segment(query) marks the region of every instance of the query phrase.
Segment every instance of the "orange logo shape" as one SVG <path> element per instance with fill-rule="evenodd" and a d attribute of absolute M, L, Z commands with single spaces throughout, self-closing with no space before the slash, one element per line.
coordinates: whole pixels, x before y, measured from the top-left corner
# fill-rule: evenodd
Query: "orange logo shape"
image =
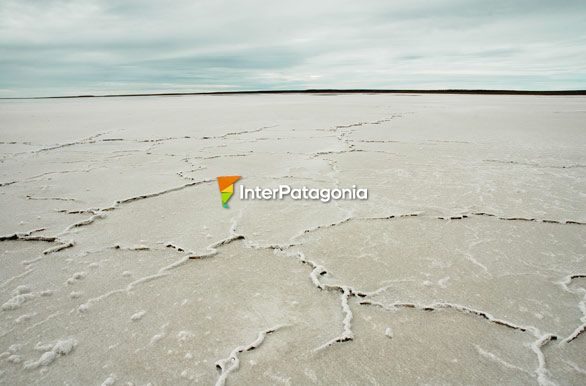
<path fill-rule="evenodd" d="M 222 206 L 225 208 L 229 208 L 228 203 L 234 192 L 234 183 L 238 181 L 242 176 L 218 176 L 217 179 L 219 188 L 221 195 Z"/>

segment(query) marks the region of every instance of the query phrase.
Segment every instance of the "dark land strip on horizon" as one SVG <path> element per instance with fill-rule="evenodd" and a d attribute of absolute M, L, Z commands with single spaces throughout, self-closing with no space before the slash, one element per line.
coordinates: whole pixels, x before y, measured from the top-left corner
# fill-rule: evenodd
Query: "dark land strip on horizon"
<path fill-rule="evenodd" d="M 523 90 L 496 90 L 474 89 L 426 89 L 422 90 L 410 89 L 306 89 L 304 90 L 262 90 L 240 91 L 193 92 L 176 92 L 154 93 L 115 94 L 93 95 L 44 96 L 32 97 L 0 97 L 0 100 L 15 99 L 57 99 L 80 98 L 98 98 L 121 97 L 169 96 L 211 95 L 238 95 L 261 94 L 459 94 L 482 95 L 534 95 L 553 96 L 558 95 L 563 96 L 586 95 L 586 90 L 559 90 L 555 91 Z"/>

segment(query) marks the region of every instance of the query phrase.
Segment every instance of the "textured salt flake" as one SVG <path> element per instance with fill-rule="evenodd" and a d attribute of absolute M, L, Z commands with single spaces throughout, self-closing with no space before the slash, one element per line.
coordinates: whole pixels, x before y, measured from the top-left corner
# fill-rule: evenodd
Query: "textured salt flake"
<path fill-rule="evenodd" d="M 20 308 L 24 303 L 33 298 L 34 298 L 34 295 L 29 293 L 24 293 L 26 294 L 20 294 L 13 297 L 6 302 L 1 306 L 2 311 L 14 310 Z"/>
<path fill-rule="evenodd" d="M 70 353 L 74 348 L 77 342 L 73 339 L 67 339 L 65 340 L 61 340 L 56 343 L 53 348 L 54 352 L 60 355 L 66 355 Z"/>
<path fill-rule="evenodd" d="M 131 318 L 132 321 L 139 321 L 146 313 L 146 311 L 142 310 L 132 315 Z"/>
<path fill-rule="evenodd" d="M 114 377 L 111 376 L 102 382 L 101 386 L 109 386 L 114 385 L 114 384 L 116 381 Z"/>
<path fill-rule="evenodd" d="M 53 363 L 58 356 L 63 356 L 69 354 L 73 350 L 77 343 L 75 339 L 71 338 L 59 340 L 52 344 L 49 343 L 45 344 L 39 343 L 35 346 L 35 350 L 42 351 L 48 350 L 43 353 L 37 361 L 27 361 L 24 365 L 24 369 L 35 369 L 39 367 L 44 367 L 48 366 Z"/>
<path fill-rule="evenodd" d="M 34 314 L 24 314 L 18 317 L 14 320 L 14 323 L 18 324 L 29 320 L 37 314 L 32 313 Z"/>
<path fill-rule="evenodd" d="M 10 363 L 17 364 L 21 362 L 22 361 L 22 357 L 19 355 L 12 355 L 8 357 L 7 360 Z"/>
<path fill-rule="evenodd" d="M 20 294 L 24 294 L 32 292 L 31 291 L 29 287 L 25 285 L 21 285 L 16 288 L 15 288 L 14 292 L 16 295 Z"/>
<path fill-rule="evenodd" d="M 24 364 L 24 368 L 27 369 L 35 369 L 42 366 L 47 366 L 51 364 L 55 359 L 57 356 L 57 354 L 51 351 L 50 351 L 43 353 L 39 359 L 40 360 L 34 361 L 28 361 Z"/>
<path fill-rule="evenodd" d="M 191 338 L 195 337 L 195 334 L 193 332 L 189 331 L 181 331 L 177 334 L 177 338 L 179 342 L 184 342 Z"/>

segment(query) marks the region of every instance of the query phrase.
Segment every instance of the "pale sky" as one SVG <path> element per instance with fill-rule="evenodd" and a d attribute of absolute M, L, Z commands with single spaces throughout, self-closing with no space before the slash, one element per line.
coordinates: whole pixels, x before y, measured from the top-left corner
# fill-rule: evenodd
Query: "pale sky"
<path fill-rule="evenodd" d="M 42 96 L 160 92 L 181 92 L 324 88 L 431 89 L 454 88 L 543 90 L 586 89 L 586 0 L 465 0 L 329 1 L 313 0 L 211 1 L 41 0 L 0 0 L 0 97 Z"/>

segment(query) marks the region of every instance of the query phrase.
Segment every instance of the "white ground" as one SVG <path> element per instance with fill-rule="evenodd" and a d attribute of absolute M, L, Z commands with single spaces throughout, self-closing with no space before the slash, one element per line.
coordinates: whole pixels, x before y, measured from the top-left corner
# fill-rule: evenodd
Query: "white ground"
<path fill-rule="evenodd" d="M 586 97 L 375 95 L 259 95 L 0 101 L 0 384 L 247 384 L 446 384 L 586 384 L 586 174 Z M 308 185 L 312 187 L 357 186 L 369 188 L 369 200 L 324 203 L 286 200 L 275 202 L 230 200 L 231 209 L 222 208 L 215 176 L 236 174 L 246 186 Z"/>

